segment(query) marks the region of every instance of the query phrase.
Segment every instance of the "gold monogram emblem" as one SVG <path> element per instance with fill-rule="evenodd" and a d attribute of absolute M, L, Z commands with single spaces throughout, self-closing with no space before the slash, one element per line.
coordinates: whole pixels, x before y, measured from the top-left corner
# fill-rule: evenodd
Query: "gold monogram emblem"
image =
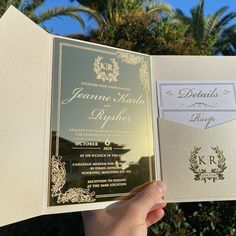
<path fill-rule="evenodd" d="M 194 175 L 194 179 L 197 181 L 202 181 L 207 182 L 207 180 L 211 180 L 216 183 L 216 180 L 224 180 L 225 178 L 223 174 L 224 170 L 227 168 L 226 165 L 226 158 L 224 155 L 223 150 L 220 150 L 218 146 L 214 146 L 216 147 L 211 147 L 212 152 L 213 151 L 211 155 L 200 155 L 199 153 L 201 149 L 201 147 L 194 147 L 193 151 L 190 152 L 190 157 L 189 161 L 190 163 L 190 167 L 189 169 L 193 171 Z"/>
<path fill-rule="evenodd" d="M 96 79 L 98 80 L 102 80 L 104 82 L 117 82 L 117 78 L 119 75 L 119 66 L 117 61 L 113 58 L 111 58 L 109 63 L 103 62 L 103 57 L 98 56 L 95 60 L 94 65 L 93 63 L 94 69 L 94 71 L 96 75 Z"/>

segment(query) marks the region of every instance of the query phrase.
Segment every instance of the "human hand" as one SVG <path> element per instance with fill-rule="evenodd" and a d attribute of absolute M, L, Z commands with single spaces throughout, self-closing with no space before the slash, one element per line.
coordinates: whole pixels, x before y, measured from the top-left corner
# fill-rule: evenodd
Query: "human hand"
<path fill-rule="evenodd" d="M 121 201 L 110 206 L 102 210 L 83 212 L 82 216 L 84 224 L 86 236 L 147 236 L 147 228 L 161 219 L 164 215 L 163 208 L 167 205 L 161 201 L 166 191 L 166 185 L 162 182 L 153 182 L 145 186 L 141 186 L 133 190 L 128 197 L 129 199 L 125 201 Z"/>

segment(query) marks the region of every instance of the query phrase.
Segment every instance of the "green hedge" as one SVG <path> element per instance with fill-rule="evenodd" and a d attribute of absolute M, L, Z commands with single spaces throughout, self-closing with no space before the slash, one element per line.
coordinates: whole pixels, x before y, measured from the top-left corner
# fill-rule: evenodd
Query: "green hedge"
<path fill-rule="evenodd" d="M 169 204 L 165 210 L 166 214 L 163 220 L 153 225 L 149 230 L 149 236 L 175 236 L 201 235 L 204 236 L 236 236 L 236 201 L 227 201 L 225 202 L 215 202 L 193 203 Z M 83 225 L 80 213 L 72 213 L 68 214 L 63 214 L 39 217 L 11 225 L 0 228 L 0 236 L 68 236 L 84 236 Z"/>

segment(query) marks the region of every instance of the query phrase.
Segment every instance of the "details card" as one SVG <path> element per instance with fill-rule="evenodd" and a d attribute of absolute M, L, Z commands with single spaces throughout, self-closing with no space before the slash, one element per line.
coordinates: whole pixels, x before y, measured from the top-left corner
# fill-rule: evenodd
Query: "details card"
<path fill-rule="evenodd" d="M 159 116 L 161 118 L 188 125 L 200 128 L 208 128 L 236 119 L 236 102 L 235 81 L 171 81 L 157 81 L 157 95 Z"/>
<path fill-rule="evenodd" d="M 206 82 L 198 81 L 179 82 L 173 81 L 175 82 L 157 82 L 157 91 L 158 97 L 159 107 L 163 108 L 186 109 L 222 109 L 236 107 L 235 82 L 231 81 L 225 82 Z"/>

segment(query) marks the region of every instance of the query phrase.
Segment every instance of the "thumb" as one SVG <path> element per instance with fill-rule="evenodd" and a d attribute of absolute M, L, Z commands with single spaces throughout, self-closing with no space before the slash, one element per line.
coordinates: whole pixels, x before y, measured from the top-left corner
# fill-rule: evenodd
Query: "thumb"
<path fill-rule="evenodd" d="M 149 212 L 155 205 L 159 203 L 159 204 L 162 203 L 162 198 L 164 195 L 166 191 L 166 185 L 162 182 L 153 182 L 148 185 L 140 192 L 135 196 L 129 200 L 130 204 L 137 206 L 141 213 L 145 215 L 149 213 Z"/>

